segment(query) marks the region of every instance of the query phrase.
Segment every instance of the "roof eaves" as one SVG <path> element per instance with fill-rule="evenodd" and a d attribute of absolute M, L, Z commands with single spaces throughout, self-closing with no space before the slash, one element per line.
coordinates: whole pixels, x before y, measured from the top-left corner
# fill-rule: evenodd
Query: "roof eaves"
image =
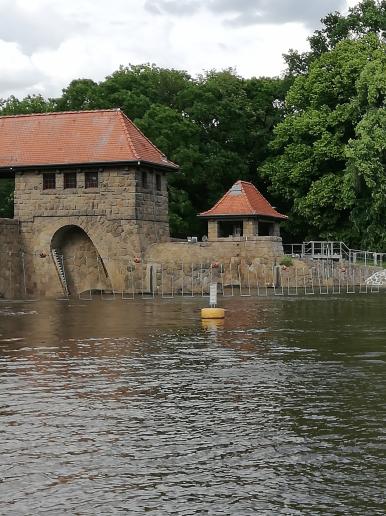
<path fill-rule="evenodd" d="M 159 163 L 149 162 L 149 161 L 134 159 L 136 160 L 120 160 L 91 162 L 57 163 L 31 164 L 25 164 L 10 166 L 9 165 L 5 166 L 0 165 L 0 171 L 6 171 L 11 172 L 17 170 L 25 170 L 61 168 L 91 168 L 89 167 L 120 165 L 122 166 L 127 165 L 150 165 L 154 167 L 166 168 L 172 170 L 178 170 L 179 168 L 177 165 L 173 164 L 175 166 Z"/>
<path fill-rule="evenodd" d="M 228 214 L 230 213 L 224 214 L 215 214 L 208 212 L 202 212 L 196 216 L 203 218 L 234 218 L 236 217 L 243 218 L 260 217 L 270 219 L 281 219 L 286 220 L 289 218 L 286 216 L 281 214 L 275 215 L 270 215 L 256 212 L 252 213 L 236 213 Z"/>
<path fill-rule="evenodd" d="M 168 161 L 165 164 L 161 163 L 157 163 L 149 161 L 143 160 L 138 160 L 137 164 L 142 165 L 149 165 L 153 167 L 154 168 L 165 168 L 167 169 L 176 171 L 180 169 L 180 167 L 172 162 Z"/>
<path fill-rule="evenodd" d="M 245 198 L 250 209 L 253 214 L 257 214 L 253 207 L 252 206 L 250 201 L 248 195 L 247 191 L 244 188 L 244 183 L 251 185 L 251 183 L 243 182 L 245 181 L 240 181 L 240 182 L 242 186 L 242 190 Z M 257 191 L 257 189 L 252 185 L 255 190 Z"/>

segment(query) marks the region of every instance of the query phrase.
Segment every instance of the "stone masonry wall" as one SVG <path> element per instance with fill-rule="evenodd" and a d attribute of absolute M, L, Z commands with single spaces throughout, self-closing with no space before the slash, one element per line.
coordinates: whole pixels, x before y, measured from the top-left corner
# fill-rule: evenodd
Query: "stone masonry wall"
<path fill-rule="evenodd" d="M 291 259 L 291 265 L 283 265 L 289 261 L 284 259 L 281 239 L 277 237 L 260 237 L 260 240 L 239 242 L 211 242 L 199 244 L 178 243 L 158 244 L 150 247 L 146 255 L 146 261 L 132 267 L 131 277 L 126 284 L 136 286 L 137 293 L 140 286 L 145 290 L 160 294 L 188 295 L 193 294 L 209 294 L 209 283 L 217 283 L 220 292 L 230 295 L 236 294 L 246 295 L 249 291 L 262 292 L 273 288 L 276 295 L 294 295 L 298 293 L 313 294 L 362 292 L 367 291 L 366 280 L 379 268 L 360 265 L 348 265 L 343 262 L 319 260 L 307 260 Z"/>
<path fill-rule="evenodd" d="M 85 188 L 85 170 L 77 169 L 77 189 L 64 189 L 64 174 L 67 170 L 49 171 L 56 173 L 56 189 L 43 190 L 43 171 L 17 172 L 15 180 L 15 216 L 20 222 L 21 244 L 25 257 L 26 290 L 29 295 L 50 296 L 60 296 L 63 291 L 51 253 L 52 241 L 56 232 L 67 226 L 75 226 L 84 230 L 95 246 L 96 254 L 104 258 L 110 282 L 115 283 L 119 281 L 120 271 L 116 266 L 117 259 L 131 258 L 144 252 L 149 245 L 155 242 L 167 242 L 169 237 L 167 180 L 165 173 L 142 168 L 121 167 L 98 168 L 99 182 L 98 188 Z M 143 178 L 144 171 L 147 179 L 144 185 Z M 157 186 L 157 175 L 160 181 Z"/>
<path fill-rule="evenodd" d="M 161 226 L 162 230 L 160 234 L 164 238 L 164 231 L 168 229 L 168 198 L 166 177 L 164 173 L 125 167 L 98 168 L 99 178 L 99 188 L 85 188 L 85 171 L 80 169 L 70 171 L 77 173 L 77 188 L 71 189 L 64 189 L 63 184 L 65 171 L 54 170 L 46 172 L 56 172 L 56 189 L 43 190 L 43 171 L 16 172 L 15 181 L 15 218 L 23 223 L 34 222 L 36 218 L 59 217 L 104 217 L 110 221 L 140 221 Z M 147 172 L 147 187 L 142 186 L 142 172 Z M 156 174 L 161 178 L 161 190 L 156 189 Z M 144 244 L 154 243 L 154 237 Z"/>
<path fill-rule="evenodd" d="M 6 219 L 0 219 L 0 298 L 19 298 L 23 293 L 23 280 L 22 257 L 20 251 L 19 224 L 16 220 Z"/>
<path fill-rule="evenodd" d="M 16 172 L 15 216 L 20 222 L 10 221 L 12 227 L 18 230 L 18 239 L 14 239 L 22 253 L 22 273 L 16 274 L 16 270 L 6 274 L 7 266 L 3 266 L 3 294 L 10 297 L 12 288 L 31 296 L 46 297 L 63 297 L 63 288 L 52 253 L 53 249 L 61 253 L 71 295 L 97 289 L 118 291 L 166 292 L 171 289 L 176 292 L 208 290 L 210 282 L 215 281 L 230 286 L 251 281 L 267 282 L 278 259 L 283 253 L 281 237 L 256 237 L 252 240 L 225 240 L 192 244 L 169 241 L 167 181 L 165 173 L 144 168 L 123 167 L 98 168 L 99 182 L 98 188 L 85 188 L 85 170 L 77 169 L 77 189 L 64 189 L 64 170 L 56 170 L 56 189 L 43 190 L 43 171 Z M 13 275 L 23 278 L 23 285 L 18 287 L 11 280 Z"/>
<path fill-rule="evenodd" d="M 197 293 L 208 292 L 210 282 L 216 282 L 227 287 L 259 283 L 260 285 L 273 284 L 273 267 L 279 260 L 283 253 L 281 239 L 277 237 L 263 237 L 255 241 L 228 241 L 191 244 L 186 242 L 176 242 L 153 244 L 141 255 L 124 252 L 124 241 L 121 236 L 111 237 L 111 246 L 116 242 L 115 252 L 110 252 L 92 239 L 92 227 L 87 227 L 87 221 L 80 220 L 91 240 L 86 239 L 75 231 L 69 230 L 67 235 L 63 235 L 63 244 L 57 244 L 54 237 L 55 245 L 63 255 L 65 269 L 71 294 L 78 294 L 87 290 L 107 289 L 117 292 L 166 294 Z M 50 254 L 43 253 L 34 255 L 32 261 L 30 255 L 26 256 L 27 270 L 34 271 L 37 266 L 36 273 L 27 276 L 27 293 L 45 297 L 63 296 L 63 290 L 59 280 L 57 271 Z M 95 253 L 91 243 L 95 242 Z M 47 234 L 51 234 L 52 228 L 50 227 Z M 61 226 L 59 219 L 56 226 Z M 105 267 L 107 275 L 102 272 Z"/>
<path fill-rule="evenodd" d="M 200 243 L 170 242 L 172 243 L 155 244 L 149 247 L 144 257 L 145 266 L 137 265 L 135 275 L 139 274 L 138 270 L 142 268 L 142 273 L 146 278 L 145 285 L 152 285 L 153 290 L 167 292 L 173 290 L 174 293 L 208 292 L 210 282 L 216 282 L 226 287 L 231 287 L 250 284 L 257 285 L 272 284 L 273 279 L 272 272 L 273 268 L 283 254 L 282 239 L 278 237 L 259 237 L 252 241 L 220 241 Z"/>
<path fill-rule="evenodd" d="M 190 263 L 190 262 L 227 261 L 233 258 L 239 258 L 247 260 L 259 260 L 259 263 L 271 263 L 275 258 L 283 255 L 282 239 L 279 237 L 260 237 L 254 241 L 243 240 L 237 241 L 225 240 L 202 242 L 197 243 L 177 242 L 154 244 L 148 248 L 145 254 L 146 261 L 160 261 L 165 262 L 170 261 Z"/>

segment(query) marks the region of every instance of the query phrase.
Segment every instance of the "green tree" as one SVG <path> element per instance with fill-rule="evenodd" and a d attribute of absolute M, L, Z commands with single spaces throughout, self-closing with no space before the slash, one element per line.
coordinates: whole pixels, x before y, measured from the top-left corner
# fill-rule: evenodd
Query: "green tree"
<path fill-rule="evenodd" d="M 191 77 L 186 72 L 173 69 L 165 69 L 149 64 L 131 65 L 127 67 L 122 66 L 115 72 L 100 83 L 100 94 L 107 107 L 116 108 L 120 108 L 132 119 L 137 119 L 143 117 L 148 109 L 154 104 L 162 105 L 173 109 L 177 107 L 177 101 L 179 93 L 186 88 L 191 80 Z"/>
<path fill-rule="evenodd" d="M 78 79 L 72 81 L 67 88 L 63 89 L 62 96 L 54 100 L 56 110 L 61 111 L 84 110 L 95 109 L 103 107 L 103 102 L 100 98 L 99 91 L 99 85 L 91 79 Z"/>
<path fill-rule="evenodd" d="M 13 96 L 6 99 L 0 99 L 0 115 L 6 115 L 29 114 L 46 112 L 53 111 L 55 107 L 55 102 L 51 100 L 46 100 L 43 96 L 39 95 L 29 95 L 24 98 L 20 100 Z"/>
<path fill-rule="evenodd" d="M 329 13 L 326 17 L 321 20 L 322 24 L 322 28 L 315 31 L 313 35 L 309 38 L 310 48 L 310 52 L 300 53 L 292 49 L 284 55 L 287 66 L 287 73 L 291 76 L 295 76 L 306 73 L 310 65 L 313 60 L 319 58 L 322 54 L 331 50 L 340 42 L 347 39 L 357 39 L 368 34 L 375 34 L 382 41 L 386 41 L 386 0 L 363 0 L 355 6 L 350 8 L 347 15 L 343 15 L 338 12 Z"/>
<path fill-rule="evenodd" d="M 358 103 L 362 116 L 355 129 L 355 138 L 350 141 L 346 150 L 347 163 L 345 179 L 345 193 L 351 202 L 352 210 L 350 219 L 354 236 L 364 247 L 386 249 L 386 233 L 385 228 L 386 206 L 386 60 L 385 47 L 382 52 L 378 52 L 376 58 L 365 66 L 357 83 L 358 97 Z"/>
<path fill-rule="evenodd" d="M 347 40 L 337 44 L 336 48 L 323 54 L 311 64 L 307 75 L 298 77 L 289 91 L 286 100 L 287 117 L 274 129 L 275 137 L 271 145 L 274 156 L 267 160 L 261 171 L 271 184 L 271 191 L 286 200 L 289 211 L 291 232 L 299 238 L 341 239 L 352 245 L 386 247 L 386 242 L 381 226 L 381 219 L 385 214 L 386 199 L 383 195 L 385 188 L 384 182 L 386 137 L 384 135 L 385 105 L 386 46 L 375 35 L 371 34 L 358 40 Z"/>

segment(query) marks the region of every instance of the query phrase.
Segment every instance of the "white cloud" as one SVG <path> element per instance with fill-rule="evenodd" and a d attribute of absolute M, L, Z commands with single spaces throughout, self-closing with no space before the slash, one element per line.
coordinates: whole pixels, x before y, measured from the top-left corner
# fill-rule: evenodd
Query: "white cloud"
<path fill-rule="evenodd" d="M 12 94 L 16 95 L 24 93 L 26 88 L 31 87 L 39 90 L 39 82 L 46 78 L 43 72 L 39 71 L 34 65 L 31 59 L 22 52 L 18 44 L 7 42 L 0 40 L 0 91 L 6 97 Z"/>
<path fill-rule="evenodd" d="M 245 26 L 257 24 L 298 22 L 307 24 L 313 28 L 326 13 L 339 10 L 345 7 L 345 0 L 326 0 L 320 1 L 300 0 L 146 0 L 145 6 L 148 11 L 156 14 L 167 13 L 173 16 L 191 16 L 193 13 L 206 10 L 214 13 L 218 16 L 227 16 L 226 21 L 230 25 L 236 25 Z"/>
<path fill-rule="evenodd" d="M 82 30 L 85 24 L 72 18 L 73 17 L 61 14 L 50 4 L 34 5 L 33 2 L 29 4 L 22 0 L 0 0 L 1 13 L 0 20 L 0 36 L 2 40 L 10 42 L 17 42 L 26 54 L 30 55 L 35 51 L 41 48 L 55 48 L 71 34 L 78 31 Z"/>
<path fill-rule="evenodd" d="M 5 97 L 12 93 L 18 96 L 36 92 L 49 96 L 57 95 L 73 79 L 83 77 L 101 80 L 122 65 L 152 62 L 162 66 L 184 69 L 194 74 L 199 73 L 206 69 L 234 67 L 244 76 L 274 75 L 280 74 L 284 67 L 282 54 L 290 48 L 305 50 L 307 46 L 307 36 L 312 32 L 298 15 L 285 16 L 255 25 L 228 25 L 224 22 L 229 19 L 229 14 L 241 15 L 240 8 L 233 13 L 227 8 L 221 16 L 215 9 L 202 9 L 202 0 L 190 0 L 201 5 L 200 9 L 193 8 L 188 16 L 176 16 L 170 13 L 162 13 L 162 0 L 152 0 L 158 3 L 160 14 L 150 12 L 145 6 L 150 0 L 60 0 L 11 0 L 0 0 L 1 17 L 0 22 L 0 97 Z M 317 12 L 324 12 L 322 6 L 326 6 L 326 0 L 313 0 L 311 5 L 317 4 Z M 221 0 L 225 6 L 244 5 L 233 0 Z M 275 0 L 276 9 L 280 3 L 299 0 Z M 328 5 L 339 4 L 341 0 L 327 0 Z M 251 0 L 243 0 L 246 8 L 250 8 Z M 213 5 L 220 6 L 220 0 L 210 0 Z"/>
<path fill-rule="evenodd" d="M 307 40 L 308 33 L 302 24 L 267 25 L 231 28 L 226 28 L 219 22 L 213 14 L 198 13 L 188 19 L 182 20 L 175 24 L 170 34 L 171 47 L 175 49 L 175 55 L 183 68 L 195 73 L 199 73 L 204 69 L 217 69 L 233 67 L 243 76 L 271 76 L 280 74 L 284 68 L 282 54 L 287 51 L 290 45 L 304 51 L 307 47 Z M 200 28 L 198 35 L 190 30 L 192 22 L 195 26 Z"/>

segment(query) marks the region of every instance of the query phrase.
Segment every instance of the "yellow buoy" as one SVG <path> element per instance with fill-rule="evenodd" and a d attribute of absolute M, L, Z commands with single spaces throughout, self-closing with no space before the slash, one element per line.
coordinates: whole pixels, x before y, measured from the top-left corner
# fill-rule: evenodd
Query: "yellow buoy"
<path fill-rule="evenodd" d="M 202 308 L 201 311 L 201 318 L 204 319 L 223 319 L 225 316 L 225 310 L 222 308 Z"/>

